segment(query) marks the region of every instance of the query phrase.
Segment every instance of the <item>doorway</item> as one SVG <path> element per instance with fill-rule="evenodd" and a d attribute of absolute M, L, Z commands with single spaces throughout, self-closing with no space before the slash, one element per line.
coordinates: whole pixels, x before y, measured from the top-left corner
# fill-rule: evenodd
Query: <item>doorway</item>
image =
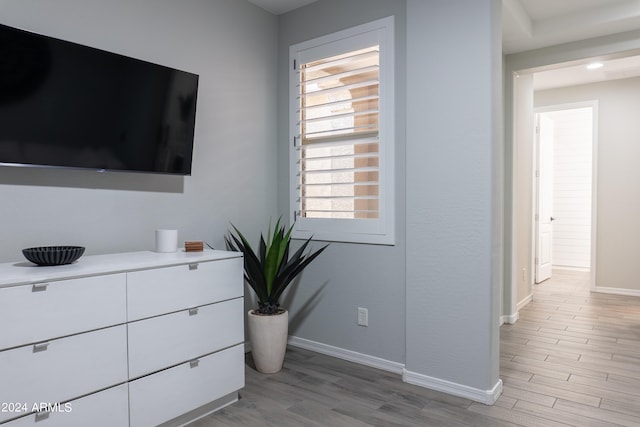
<path fill-rule="evenodd" d="M 535 110 L 536 151 L 535 184 L 534 240 L 534 273 L 535 283 L 540 283 L 550 278 L 554 269 L 566 269 L 582 271 L 590 271 L 594 269 L 595 219 L 595 164 L 596 148 L 597 101 L 576 104 L 551 106 Z"/>

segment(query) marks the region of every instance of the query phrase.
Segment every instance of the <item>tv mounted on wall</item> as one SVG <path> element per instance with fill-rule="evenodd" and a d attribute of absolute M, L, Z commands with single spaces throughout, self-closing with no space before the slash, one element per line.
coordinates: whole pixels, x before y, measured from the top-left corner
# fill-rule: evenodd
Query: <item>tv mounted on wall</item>
<path fill-rule="evenodd" d="M 0 24 L 0 166 L 62 167 L 87 169 L 190 175 L 191 170 L 198 82 L 198 75 L 109 52 L 25 31 Z"/>

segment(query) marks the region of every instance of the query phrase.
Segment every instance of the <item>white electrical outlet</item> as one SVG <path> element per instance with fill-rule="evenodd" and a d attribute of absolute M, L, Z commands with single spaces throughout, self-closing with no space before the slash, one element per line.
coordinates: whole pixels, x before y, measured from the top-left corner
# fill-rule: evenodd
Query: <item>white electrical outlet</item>
<path fill-rule="evenodd" d="M 365 308 L 358 307 L 358 319 L 357 321 L 358 325 L 363 326 L 368 326 L 368 310 L 369 309 Z"/>

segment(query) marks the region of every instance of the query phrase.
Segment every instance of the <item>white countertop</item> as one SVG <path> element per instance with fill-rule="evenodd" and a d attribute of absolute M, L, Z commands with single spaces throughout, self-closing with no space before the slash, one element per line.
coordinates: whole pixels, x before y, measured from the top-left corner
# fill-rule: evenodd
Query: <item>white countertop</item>
<path fill-rule="evenodd" d="M 38 266 L 26 260 L 21 262 L 5 263 L 0 264 L 0 288 L 19 285 L 38 283 L 74 278 L 162 267 L 232 258 L 237 258 L 243 255 L 239 252 L 235 252 L 206 249 L 202 252 L 186 252 L 182 249 L 172 253 L 160 253 L 149 251 L 83 256 L 74 263 L 60 266 Z"/>

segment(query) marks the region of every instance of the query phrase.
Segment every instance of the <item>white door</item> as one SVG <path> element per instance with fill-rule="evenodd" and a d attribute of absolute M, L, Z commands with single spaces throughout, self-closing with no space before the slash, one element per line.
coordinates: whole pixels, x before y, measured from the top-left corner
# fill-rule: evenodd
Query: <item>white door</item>
<path fill-rule="evenodd" d="M 554 124 L 554 140 L 553 144 L 554 160 L 553 185 L 553 216 L 558 219 L 553 222 L 553 260 L 554 268 L 575 268 L 587 270 L 591 267 L 591 250 L 593 183 L 594 133 L 593 118 L 594 112 L 592 106 L 580 106 L 576 104 L 576 108 L 566 108 L 545 112 L 541 112 L 542 116 L 550 117 Z"/>
<path fill-rule="evenodd" d="M 553 185 L 553 144 L 554 134 L 553 123 L 551 119 L 540 114 L 536 114 L 537 165 L 536 176 L 537 197 L 536 224 L 536 235 L 535 282 L 539 283 L 551 277 L 552 271 L 552 233 Z"/>

